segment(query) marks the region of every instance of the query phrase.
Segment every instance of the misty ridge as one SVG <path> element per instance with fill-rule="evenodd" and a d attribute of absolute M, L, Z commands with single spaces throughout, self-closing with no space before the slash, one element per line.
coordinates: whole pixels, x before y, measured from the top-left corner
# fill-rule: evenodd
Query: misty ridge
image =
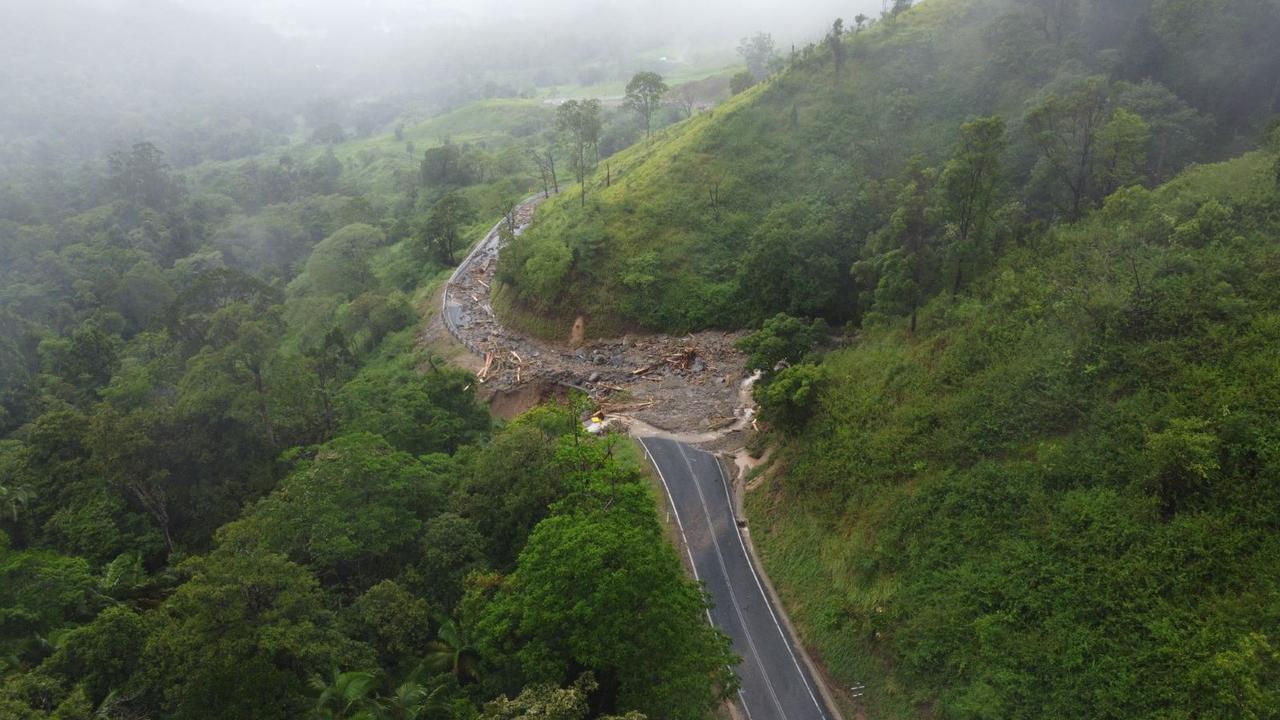
<path fill-rule="evenodd" d="M 9 174 L 35 163 L 82 161 L 145 139 L 160 145 L 174 166 L 253 155 L 313 126 L 336 122 L 358 135 L 389 131 L 397 118 L 419 119 L 475 99 L 526 96 L 540 89 L 623 80 L 642 68 L 665 73 L 695 66 L 728 66 L 741 60 L 733 50 L 740 38 L 757 31 L 770 31 L 780 44 L 816 37 L 835 13 L 859 11 L 858 5 L 880 5 L 879 0 L 844 3 L 816 0 L 781 5 L 762 1 L 739 3 L 532 1 L 373 2 L 250 0 L 7 0 L 0 9 L 0 173 Z"/>

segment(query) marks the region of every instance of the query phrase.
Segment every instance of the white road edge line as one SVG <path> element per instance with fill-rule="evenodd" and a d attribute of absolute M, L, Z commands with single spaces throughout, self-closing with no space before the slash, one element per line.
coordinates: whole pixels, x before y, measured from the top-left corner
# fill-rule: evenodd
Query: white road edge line
<path fill-rule="evenodd" d="M 737 594 L 733 586 L 715 531 L 713 521 L 706 503 L 706 499 L 701 487 L 697 480 L 697 474 L 693 469 L 682 443 L 672 441 L 675 445 L 686 465 L 698 493 L 703 510 L 708 523 L 708 528 L 724 578 L 731 602 L 738 617 L 752 654 L 755 658 L 771 698 L 781 718 L 786 718 L 787 714 L 778 697 L 769 676 L 768 670 L 760 655 L 738 601 Z M 766 595 L 763 600 L 768 604 L 768 599 Z"/>
<path fill-rule="evenodd" d="M 668 503 L 671 507 L 675 516 L 677 523 L 695 581 L 701 582 L 679 512 L 669 486 L 655 458 L 643 438 L 636 438 L 644 449 L 648 460 L 657 472 L 667 495 Z M 742 689 L 738 688 L 738 695 L 744 711 L 747 716 L 747 720 L 751 720 L 751 714 Z M 705 611 L 709 625 L 716 627 L 708 607 Z M 733 672 L 731 665 L 728 669 Z"/>
<path fill-rule="evenodd" d="M 801 666 L 792 647 L 792 641 L 780 623 L 774 611 L 770 597 L 764 588 L 754 566 L 750 554 L 747 550 L 739 528 L 735 521 L 734 529 L 753 577 L 761 593 L 764 597 L 772 619 L 782 638 L 790 656 L 811 698 L 823 719 L 828 718 L 825 710 L 817 698 L 807 676 Z M 708 453 L 719 469 L 730 510 L 736 515 L 735 506 L 729 488 L 727 474 L 722 463 L 712 453 Z"/>

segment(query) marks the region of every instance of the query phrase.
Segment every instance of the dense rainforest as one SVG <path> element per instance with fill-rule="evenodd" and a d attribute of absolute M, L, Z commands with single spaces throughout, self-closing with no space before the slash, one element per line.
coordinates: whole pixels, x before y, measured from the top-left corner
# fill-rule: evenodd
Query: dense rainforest
<path fill-rule="evenodd" d="M 579 192 L 556 199 L 503 259 L 505 307 L 554 319 L 536 330 L 560 334 L 581 314 L 592 332 L 755 327 L 741 347 L 764 376 L 755 391 L 769 432 L 754 443 L 773 452 L 749 485 L 747 512 L 765 564 L 805 638 L 842 688 L 854 687 L 846 709 L 869 717 L 1004 718 L 1280 718 L 1280 335 L 1280 4 L 1255 0 L 1122 2 L 931 0 L 899 3 L 877 21 L 836 22 L 827 38 L 735 83 L 736 99 L 616 156 Z"/>
<path fill-rule="evenodd" d="M 549 408 L 500 424 L 477 398 L 477 381 L 420 345 L 419 331 L 434 294 L 472 239 L 541 185 L 533 155 L 554 150 L 554 110 L 538 100 L 506 99 L 469 104 L 421 122 L 383 122 L 378 133 L 362 130 L 359 116 L 303 115 L 299 131 L 277 125 L 276 116 L 206 125 L 93 154 L 113 133 L 87 135 L 84 147 L 49 146 L 39 134 L 6 144 L 0 194 L 0 718 L 19 720 L 89 718 L 511 718 L 555 712 L 555 717 L 704 718 L 735 688 L 728 640 L 705 623 L 706 599 L 666 542 L 649 482 L 630 444 L 586 437 L 573 408 Z M 602 135 L 623 146 L 644 131 L 631 112 L 602 112 Z M 244 123 L 262 143 L 226 144 L 205 129 L 233 132 Z M 167 101 L 196 113 L 195 100 Z"/>

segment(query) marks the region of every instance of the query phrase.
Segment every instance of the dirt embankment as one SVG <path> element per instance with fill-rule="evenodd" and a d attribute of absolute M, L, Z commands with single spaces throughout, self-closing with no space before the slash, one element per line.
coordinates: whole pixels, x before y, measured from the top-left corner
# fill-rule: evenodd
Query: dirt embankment
<path fill-rule="evenodd" d="M 743 334 L 710 331 L 683 336 L 653 335 L 583 342 L 567 327 L 563 344 L 540 341 L 504 326 L 493 310 L 492 293 L 499 256 L 505 235 L 518 237 L 531 225 L 540 197 L 519 205 L 512 217 L 496 225 L 462 263 L 444 290 L 441 315 L 428 331 L 429 336 L 447 333 L 476 356 L 477 375 L 486 394 L 493 398 L 495 413 L 514 414 L 554 395 L 556 388 L 573 387 L 588 393 L 604 411 L 658 431 L 704 438 L 750 423 L 749 399 L 742 390 L 746 378 L 744 358 L 733 346 Z M 504 225 L 513 231 L 503 234 Z"/>

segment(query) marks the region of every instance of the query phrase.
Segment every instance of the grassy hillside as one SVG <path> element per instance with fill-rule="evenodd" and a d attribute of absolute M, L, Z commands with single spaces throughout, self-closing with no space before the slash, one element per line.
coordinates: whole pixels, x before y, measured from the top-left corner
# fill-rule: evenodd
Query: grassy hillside
<path fill-rule="evenodd" d="M 1124 190 L 1085 221 L 1038 235 L 1010 253 L 967 297 L 937 299 L 923 309 L 915 336 L 901 322 L 865 332 L 853 347 L 829 354 L 821 366 L 825 380 L 808 424 L 784 444 L 763 485 L 749 496 L 748 511 L 766 565 L 809 643 L 817 648 L 841 684 L 866 683 L 871 717 L 1004 718 L 1273 718 L 1280 712 L 1280 359 L 1280 165 L 1274 151 L 1192 170 L 1156 191 Z"/>
<path fill-rule="evenodd" d="M 750 324 L 779 311 L 857 322 L 869 308 L 849 269 L 873 251 L 867 238 L 890 222 L 893 212 L 885 185 L 907 170 L 912 159 L 939 167 L 956 152 L 963 122 L 979 116 L 999 115 L 1006 123 L 1000 203 L 1020 206 L 1021 222 L 1050 222 L 1079 208 L 1066 208 L 1044 133 L 1064 129 L 1067 100 L 1096 96 L 1100 122 L 1109 123 L 1123 110 L 1139 118 L 1130 180 L 1156 185 L 1190 162 L 1231 157 L 1256 142 L 1256 127 L 1276 104 L 1274 78 L 1280 55 L 1263 30 L 1280 30 L 1277 8 L 1249 0 L 1235 0 L 1212 11 L 1198 4 L 1090 3 L 995 0 L 931 0 L 867 29 L 835 35 L 786 59 L 783 71 L 713 112 L 691 119 L 604 162 L 590 179 L 585 208 L 571 192 L 540 211 L 540 225 L 508 253 L 502 273 L 514 303 L 561 320 L 585 313 L 590 333 L 605 334 L 636 326 L 669 330 Z M 1112 166 L 1101 156 L 1085 170 L 1085 205 L 1097 204 L 1111 187 L 1101 173 Z M 1223 47 L 1248 48 L 1243 66 L 1221 58 Z M 1120 144 L 1126 136 L 1117 125 L 1109 141 Z"/>

